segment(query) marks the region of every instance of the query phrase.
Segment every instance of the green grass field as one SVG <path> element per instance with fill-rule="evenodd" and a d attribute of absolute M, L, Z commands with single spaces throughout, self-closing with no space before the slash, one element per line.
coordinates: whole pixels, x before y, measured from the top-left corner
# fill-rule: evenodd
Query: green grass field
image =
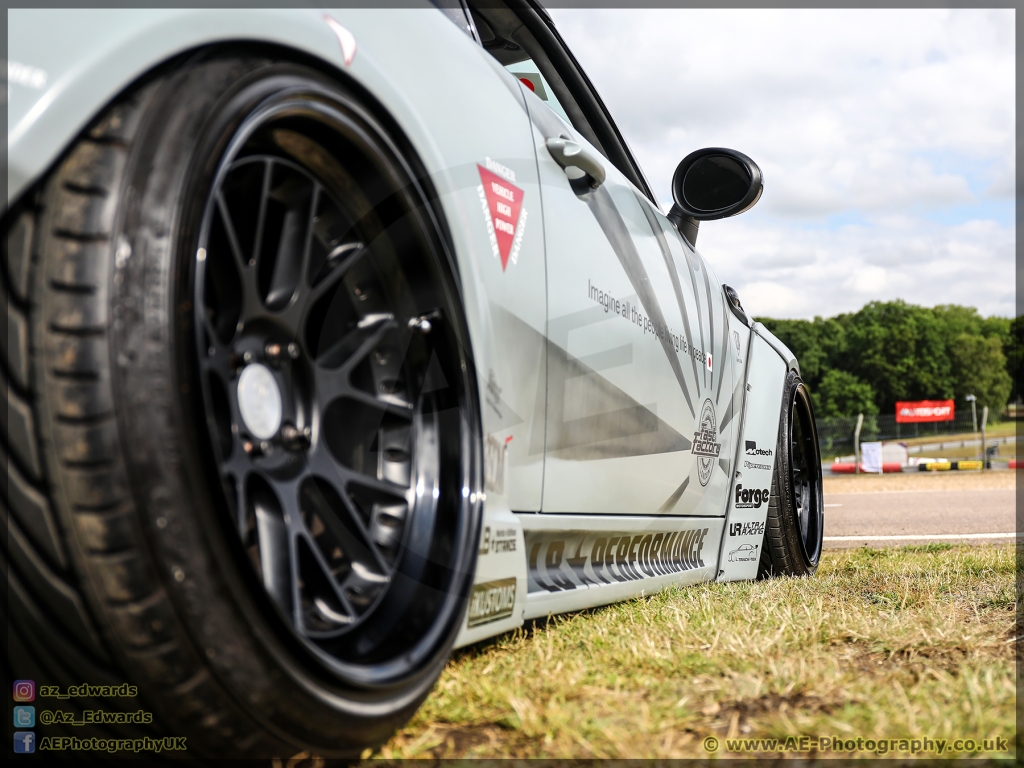
<path fill-rule="evenodd" d="M 958 738 L 978 740 L 975 756 L 1013 757 L 1015 735 L 1015 597 L 1013 546 L 956 546 L 938 545 L 884 549 L 827 550 L 816 577 L 677 588 L 637 600 L 553 619 L 456 653 L 428 700 L 410 723 L 375 754 L 373 758 L 506 757 L 707 757 L 706 738 L 718 738 L 717 757 L 771 753 L 770 744 L 728 743 L 734 739 L 821 737 L 849 740 L 908 739 L 907 745 L 894 744 L 888 757 L 911 757 L 912 739 L 947 739 L 946 758 Z M 817 751 L 823 757 L 870 756 L 866 740 L 859 751 Z"/>

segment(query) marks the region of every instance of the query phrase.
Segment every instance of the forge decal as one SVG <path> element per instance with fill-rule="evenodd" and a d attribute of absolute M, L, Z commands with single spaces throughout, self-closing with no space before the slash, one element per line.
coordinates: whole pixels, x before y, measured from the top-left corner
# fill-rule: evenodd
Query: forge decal
<path fill-rule="evenodd" d="M 515 179 L 514 171 L 486 157 L 487 168 L 478 165 L 481 182 L 477 189 L 494 257 L 500 258 L 502 270 L 506 270 L 509 260 L 513 265 L 517 263 L 528 213 L 522 206 L 524 191 L 512 183 Z"/>
<path fill-rule="evenodd" d="M 528 557 L 528 592 L 544 591 L 555 592 L 658 577 L 705 567 L 703 549 L 709 528 L 704 527 L 687 530 L 664 532 L 526 532 L 526 546 Z"/>

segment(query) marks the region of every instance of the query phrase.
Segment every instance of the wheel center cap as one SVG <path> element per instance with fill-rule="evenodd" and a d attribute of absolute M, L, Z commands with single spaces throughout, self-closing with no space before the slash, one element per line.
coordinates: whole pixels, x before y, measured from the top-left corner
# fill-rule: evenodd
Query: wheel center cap
<path fill-rule="evenodd" d="M 237 387 L 238 404 L 245 426 L 253 436 L 261 440 L 266 440 L 276 435 L 280 427 L 282 418 L 282 399 L 279 387 L 272 373 L 266 366 L 257 363 L 245 367 L 239 377 Z"/>

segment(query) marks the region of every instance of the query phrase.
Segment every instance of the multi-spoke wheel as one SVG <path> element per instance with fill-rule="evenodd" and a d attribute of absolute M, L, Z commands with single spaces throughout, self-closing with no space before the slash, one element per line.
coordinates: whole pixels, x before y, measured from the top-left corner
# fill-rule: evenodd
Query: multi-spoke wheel
<path fill-rule="evenodd" d="M 410 212 L 383 194 L 375 167 L 344 172 L 321 163 L 311 140 L 322 118 L 288 100 L 239 129 L 244 139 L 225 157 L 216 176 L 200 233 L 195 274 L 195 328 L 204 405 L 234 525 L 269 596 L 296 633 L 341 673 L 367 679 L 394 674 L 396 667 L 415 663 L 415 654 L 391 658 L 378 670 L 382 649 L 395 643 L 392 635 L 423 623 L 417 593 L 434 550 L 455 537 L 460 519 L 441 509 L 442 443 L 459 440 L 458 423 L 449 417 L 458 406 L 439 361 L 455 359 L 446 344 L 445 324 L 451 322 L 443 286 L 424 283 L 420 262 L 430 256 Z M 380 148 L 358 147 L 364 157 Z"/>
<path fill-rule="evenodd" d="M 821 552 L 824 520 L 821 461 L 813 412 L 808 391 L 796 373 L 790 371 L 784 387 L 777 454 L 759 569 L 759 577 L 784 574 L 793 575 L 809 575 L 816 570 Z"/>
<path fill-rule="evenodd" d="M 383 740 L 415 711 L 443 668 L 463 618 L 479 541 L 481 442 L 474 370 L 455 272 L 436 195 L 401 131 L 379 107 L 313 69 L 212 50 L 155 74 L 101 115 L 41 190 L 39 209 L 25 209 L 8 221 L 8 240 L 38 255 L 29 300 L 36 410 L 52 498 L 14 478 L 40 522 L 29 534 L 53 533 L 49 569 L 68 582 L 49 589 L 61 627 L 40 628 L 19 646 L 46 666 L 35 678 L 51 683 L 136 684 L 142 707 L 155 713 L 156 735 L 186 735 L 190 754 L 287 759 L 299 753 L 348 758 Z M 22 585 L 57 581 L 12 580 L 20 633 L 41 615 Z M 25 540 L 12 522 L 12 542 Z"/>

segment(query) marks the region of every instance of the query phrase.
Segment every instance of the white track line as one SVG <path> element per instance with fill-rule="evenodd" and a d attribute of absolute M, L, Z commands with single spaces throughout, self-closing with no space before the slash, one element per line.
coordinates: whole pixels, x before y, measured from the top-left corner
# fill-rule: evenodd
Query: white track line
<path fill-rule="evenodd" d="M 935 540 L 988 539 L 1014 538 L 1018 535 L 1015 531 L 1006 533 L 979 533 L 957 534 L 932 534 L 910 535 L 886 535 L 824 536 L 823 541 L 891 541 L 914 540 Z"/>

